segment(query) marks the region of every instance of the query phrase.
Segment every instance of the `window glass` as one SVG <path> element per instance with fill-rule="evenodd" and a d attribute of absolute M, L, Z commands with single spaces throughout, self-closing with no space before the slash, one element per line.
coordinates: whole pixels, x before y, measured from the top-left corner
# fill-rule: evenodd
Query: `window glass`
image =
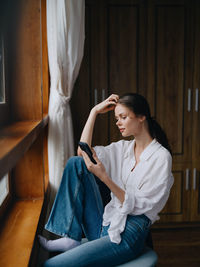
<path fill-rule="evenodd" d="M 4 53 L 3 40 L 1 35 L 0 40 L 0 104 L 3 103 L 5 103 L 5 83 L 4 66 Z"/>
<path fill-rule="evenodd" d="M 1 206 L 7 196 L 9 192 L 9 187 L 8 174 L 6 174 L 0 181 L 0 206 Z"/>

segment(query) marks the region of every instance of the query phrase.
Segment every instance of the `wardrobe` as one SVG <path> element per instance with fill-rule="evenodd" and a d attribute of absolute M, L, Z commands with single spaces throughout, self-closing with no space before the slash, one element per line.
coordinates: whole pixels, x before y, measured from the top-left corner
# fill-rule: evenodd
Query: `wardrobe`
<path fill-rule="evenodd" d="M 126 92 L 137 92 L 145 96 L 150 104 L 152 114 L 163 127 L 169 139 L 173 155 L 173 172 L 175 180 L 169 200 L 160 215 L 161 219 L 157 224 L 192 223 L 200 221 L 200 197 L 199 193 L 200 187 L 199 179 L 200 167 L 200 107 L 199 103 L 200 71 L 200 1 L 196 0 L 115 0 L 86 0 L 85 17 L 85 45 L 84 56 L 79 75 L 74 88 L 71 104 L 74 128 L 75 144 L 76 148 L 82 130 L 90 110 L 93 106 L 113 93 L 121 95 Z M 105 114 L 98 117 L 95 125 L 93 145 L 105 145 L 122 138 L 115 124 L 113 113 Z"/>

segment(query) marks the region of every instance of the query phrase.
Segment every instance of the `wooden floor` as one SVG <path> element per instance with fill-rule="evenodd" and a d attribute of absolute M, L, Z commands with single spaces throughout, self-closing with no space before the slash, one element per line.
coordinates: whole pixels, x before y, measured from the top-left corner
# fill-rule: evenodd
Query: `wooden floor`
<path fill-rule="evenodd" d="M 152 229 L 152 233 L 154 248 L 158 255 L 158 262 L 157 267 L 200 267 L 200 226 L 192 228 L 174 229 Z"/>

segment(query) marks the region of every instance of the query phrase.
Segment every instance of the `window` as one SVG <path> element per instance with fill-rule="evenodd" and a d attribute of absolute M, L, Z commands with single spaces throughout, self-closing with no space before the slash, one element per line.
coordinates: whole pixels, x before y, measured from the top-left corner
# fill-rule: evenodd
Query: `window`
<path fill-rule="evenodd" d="M 5 78 L 4 61 L 4 50 L 3 39 L 1 35 L 0 37 L 0 104 L 5 103 Z"/>
<path fill-rule="evenodd" d="M 6 174 L 0 181 L 0 206 L 1 206 L 8 195 L 9 191 L 9 181 L 8 174 Z"/>
<path fill-rule="evenodd" d="M 10 61 L 8 58 L 9 52 L 8 54 L 8 49 L 11 44 L 12 44 L 12 40 L 7 39 L 10 35 L 11 28 L 10 23 L 11 25 L 12 20 L 8 12 L 11 7 L 11 2 L 15 2 L 14 1 L 8 0 L 2 0 L 4 1 L 0 1 L 0 128 L 1 128 L 10 123 L 11 118 L 10 113 L 10 99 L 9 92 L 9 90 L 10 92 L 8 80 L 9 82 L 8 71 L 8 62 Z"/>
<path fill-rule="evenodd" d="M 6 82 L 6 77 L 7 73 L 6 68 L 6 49 L 4 48 L 7 46 L 3 43 L 6 42 L 3 35 L 0 31 L 0 128 L 9 123 L 10 119 L 9 101 L 8 90 L 8 85 Z"/>

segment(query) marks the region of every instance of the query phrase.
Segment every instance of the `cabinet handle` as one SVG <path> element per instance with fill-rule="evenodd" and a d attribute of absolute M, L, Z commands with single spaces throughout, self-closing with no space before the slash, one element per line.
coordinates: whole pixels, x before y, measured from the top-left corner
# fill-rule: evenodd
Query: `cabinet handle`
<path fill-rule="evenodd" d="M 191 110 L 191 90 L 192 89 L 188 88 L 188 112 L 192 111 Z"/>
<path fill-rule="evenodd" d="M 200 89 L 196 88 L 195 101 L 195 111 L 198 112 L 198 108 L 199 94 L 199 90 Z"/>
<path fill-rule="evenodd" d="M 186 185 L 185 189 L 188 190 L 189 190 L 189 180 L 190 176 L 189 178 L 189 172 L 190 172 L 188 168 L 186 170 Z"/>
<path fill-rule="evenodd" d="M 94 89 L 94 105 L 97 105 L 98 101 L 98 93 L 97 89 Z"/>
<path fill-rule="evenodd" d="M 196 190 L 196 176 L 197 172 L 195 167 L 193 170 L 193 190 Z"/>
<path fill-rule="evenodd" d="M 105 89 L 102 89 L 102 101 L 106 100 L 105 99 Z"/>

